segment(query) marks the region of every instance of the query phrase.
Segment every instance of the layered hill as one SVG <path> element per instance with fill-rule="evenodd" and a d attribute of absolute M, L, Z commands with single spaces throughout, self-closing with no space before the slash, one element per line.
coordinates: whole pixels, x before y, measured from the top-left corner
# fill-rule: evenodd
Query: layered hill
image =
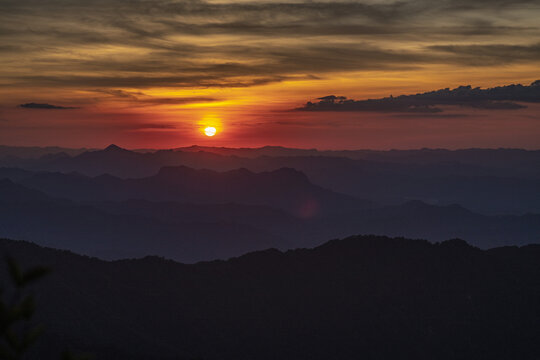
<path fill-rule="evenodd" d="M 0 236 L 32 241 L 39 244 L 78 252 L 107 259 L 156 255 L 188 262 L 236 256 L 249 251 L 273 247 L 284 249 L 317 245 L 329 239 L 346 236 L 352 233 L 404 236 L 439 241 L 452 237 L 463 238 L 475 245 L 484 248 L 507 245 L 522 245 L 540 242 L 540 215 L 484 216 L 458 206 L 437 206 L 415 201 L 396 206 L 358 208 L 336 207 L 335 212 L 311 213 L 302 212 L 296 215 L 278 208 L 292 199 L 301 199 L 298 193 L 277 192 L 273 198 L 258 197 L 278 206 L 252 205 L 254 197 L 243 198 L 229 193 L 234 202 L 213 203 L 211 197 L 191 197 L 202 202 L 161 200 L 172 198 L 179 193 L 198 194 L 190 188 L 181 189 L 181 180 L 168 185 L 136 186 L 128 187 L 129 181 L 110 177 L 90 178 L 74 174 L 36 173 L 6 171 L 25 185 L 7 180 L 0 181 Z M 196 185 L 203 189 L 209 185 L 200 182 Z M 306 210 L 318 211 L 317 207 Z"/>
<path fill-rule="evenodd" d="M 158 255 L 186 262 L 192 262 L 220 258 L 227 258 L 249 251 L 272 247 L 287 248 L 292 246 L 286 238 L 248 224 L 203 217 L 198 219 L 177 217 L 174 221 L 163 221 L 158 218 L 148 217 L 132 214 L 116 214 L 104 211 L 89 205 L 77 203 L 70 200 L 52 198 L 39 191 L 31 189 L 4 179 L 0 181 L 0 236 L 29 240 L 41 245 L 68 250 L 105 259 L 117 259 Z M 251 213 L 257 213 L 255 208 Z"/>
<path fill-rule="evenodd" d="M 459 204 L 474 211 L 486 214 L 521 214 L 540 211 L 540 152 L 515 149 L 469 149 L 452 151 L 440 149 L 378 151 L 365 150 L 351 151 L 324 151 L 268 147 L 257 149 L 241 149 L 194 147 L 148 152 L 130 151 L 111 145 L 105 149 L 69 155 L 65 153 L 47 155 L 39 159 L 0 161 L 3 166 L 19 167 L 31 170 L 68 172 L 76 172 L 89 176 L 108 174 L 122 178 L 149 177 L 155 175 L 164 166 L 185 166 L 198 169 L 209 169 L 221 172 L 242 168 L 255 172 L 270 172 L 282 168 L 293 168 L 304 173 L 312 183 L 345 194 L 386 204 L 397 204 L 410 200 L 417 200 L 440 205 Z"/>
<path fill-rule="evenodd" d="M 330 242 L 313 249 L 301 249 L 284 252 L 270 250 L 252 253 L 231 260 L 185 265 L 155 257 L 107 262 L 17 241 L 1 240 L 0 249 L 16 258 L 22 266 L 45 265 L 53 268 L 53 273 L 34 287 L 38 296 L 36 321 L 46 323 L 47 331 L 33 350 L 40 359 L 58 358 L 59 349 L 93 353 L 100 359 L 349 359 L 363 358 L 384 359 L 406 358 L 423 359 L 509 359 L 535 359 L 539 357 L 540 246 L 506 247 L 483 251 L 457 239 L 436 244 L 399 238 L 371 237 L 365 236 Z M 0 266 L 0 281 L 7 284 L 7 272 Z"/>
<path fill-rule="evenodd" d="M 161 168 L 157 174 L 146 178 L 125 179 L 107 175 L 91 177 L 76 173 L 28 172 L 23 175 L 17 170 L 6 168 L 0 169 L 0 177 L 12 178 L 24 185 L 44 192 L 52 196 L 88 201 L 120 201 L 133 199 L 206 203 L 224 203 L 233 202 L 252 205 L 266 205 L 281 209 L 300 217 L 311 217 L 372 207 L 370 202 L 357 199 L 353 197 L 328 190 L 311 183 L 303 173 L 290 168 L 283 168 L 269 172 L 255 173 L 245 169 L 239 169 L 223 172 L 203 169 L 199 170 L 182 166 Z"/>

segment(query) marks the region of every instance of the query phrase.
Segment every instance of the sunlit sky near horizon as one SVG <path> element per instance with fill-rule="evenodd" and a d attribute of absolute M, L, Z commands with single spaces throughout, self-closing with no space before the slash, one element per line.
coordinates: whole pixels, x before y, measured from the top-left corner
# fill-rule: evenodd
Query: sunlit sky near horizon
<path fill-rule="evenodd" d="M 528 98 L 490 99 L 482 103 L 438 103 L 419 109 L 415 107 L 390 110 L 383 104 L 365 109 L 360 105 L 340 111 L 298 111 L 309 101 L 317 103 L 320 96 L 335 95 L 360 100 L 421 93 L 466 85 L 484 88 L 517 84 L 527 86 L 540 78 L 540 0 L 346 1 L 222 1 L 48 0 L 3 0 L 0 15 L 0 145 L 56 145 L 72 147 L 102 147 L 111 143 L 130 148 L 169 148 L 195 144 L 236 147 L 275 145 L 324 149 L 514 147 L 540 149 L 540 98 L 536 89 Z M 216 136 L 205 136 L 204 128 L 216 127 Z"/>

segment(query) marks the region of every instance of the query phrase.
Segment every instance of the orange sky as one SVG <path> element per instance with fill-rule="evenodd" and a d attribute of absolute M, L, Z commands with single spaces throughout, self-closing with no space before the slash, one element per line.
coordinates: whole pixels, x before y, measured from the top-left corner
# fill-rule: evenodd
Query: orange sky
<path fill-rule="evenodd" d="M 48 145 L 100 147 L 112 143 L 131 148 L 164 148 L 190 145 L 243 146 L 280 145 L 298 147 L 338 148 L 501 147 L 540 148 L 540 113 L 537 103 L 522 103 L 525 108 L 510 110 L 494 110 L 455 106 L 445 109 L 443 114 L 407 114 L 359 111 L 341 112 L 304 112 L 291 110 L 319 97 L 332 94 L 359 100 L 420 93 L 468 84 L 484 88 L 519 83 L 527 85 L 540 78 L 540 31 L 537 24 L 540 6 L 536 1 L 467 2 L 458 0 L 434 2 L 423 0 L 396 2 L 382 0 L 329 2 L 297 1 L 177 1 L 129 2 L 125 0 L 96 1 L 90 5 L 79 1 L 8 0 L 0 18 L 0 145 Z M 28 103 L 47 104 L 70 109 L 23 108 L 19 105 Z M 218 128 L 217 135 L 209 139 L 201 131 L 206 125 Z"/>

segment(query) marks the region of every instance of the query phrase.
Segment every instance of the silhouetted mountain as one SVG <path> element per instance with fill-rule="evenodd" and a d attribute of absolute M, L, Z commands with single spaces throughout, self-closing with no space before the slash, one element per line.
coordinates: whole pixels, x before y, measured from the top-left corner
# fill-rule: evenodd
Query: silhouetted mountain
<path fill-rule="evenodd" d="M 420 201 L 411 201 L 401 205 L 377 208 L 352 213 L 339 217 L 331 217 L 323 219 L 317 222 L 320 232 L 333 235 L 330 237 L 340 237 L 353 233 L 373 234 L 425 239 L 432 241 L 442 241 L 449 238 L 461 238 L 476 246 L 483 248 L 511 245 L 524 245 L 534 243 L 540 243 L 540 214 L 493 216 L 486 216 L 472 212 L 458 205 L 438 206 L 429 205 Z"/>
<path fill-rule="evenodd" d="M 442 162 L 457 163 L 472 165 L 477 165 L 495 168 L 537 167 L 540 162 L 540 151 L 506 148 L 490 149 L 474 148 L 453 150 L 428 148 L 408 150 L 326 150 L 291 148 L 279 146 L 266 146 L 258 148 L 238 148 L 214 147 L 193 145 L 188 147 L 183 147 L 167 150 L 148 149 L 130 150 L 142 154 L 147 153 L 204 153 L 230 157 L 250 158 L 267 157 L 318 157 L 322 156 L 347 158 L 355 160 L 361 160 L 388 163 L 397 163 L 413 165 L 418 164 L 430 164 Z M 0 145 L 0 157 L 11 156 L 26 159 L 32 158 L 36 159 L 45 155 L 64 152 L 71 156 L 76 156 L 85 152 L 91 152 L 98 156 L 104 150 L 84 149 L 74 149 L 55 147 L 24 147 L 4 146 Z M 107 148 L 122 149 L 116 145 L 112 144 Z M 538 169 L 529 169 L 539 174 Z M 175 164 L 161 164 L 165 165 L 177 165 Z"/>
<path fill-rule="evenodd" d="M 104 175 L 93 178 L 74 173 L 67 174 L 59 173 L 38 173 L 19 181 L 24 185 L 47 193 L 53 196 L 88 201 L 120 201 L 132 199 L 140 199 L 158 201 L 173 201 L 203 203 L 227 203 L 232 202 L 253 205 L 266 205 L 285 210 L 300 217 L 309 217 L 370 207 L 371 203 L 333 192 L 312 184 L 302 172 L 287 167 L 270 172 L 254 173 L 245 169 L 238 169 L 220 173 L 209 170 L 197 170 L 182 166 L 179 167 L 164 167 L 154 176 L 136 179 L 122 179 L 108 175 Z M 8 177 L 11 170 L 0 170 L 0 175 L 6 173 Z"/>
<path fill-rule="evenodd" d="M 207 198 L 196 194 L 213 187 L 199 172 L 186 168 L 168 168 L 159 174 L 169 181 L 135 186 L 129 181 L 107 176 L 91 178 L 75 174 L 13 172 L 8 169 L 0 170 L 0 174 L 15 173 L 14 177 L 23 177 L 23 183 L 31 183 L 58 198 L 65 196 L 84 200 L 84 205 L 65 200 L 52 199 L 37 191 L 18 186 L 8 181 L 0 182 L 0 199 L 5 217 L 0 219 L 0 236 L 13 237 L 108 258 L 118 258 L 128 254 L 159 254 L 189 262 L 215 257 L 222 258 L 271 245 L 281 248 L 317 245 L 326 240 L 354 233 L 402 236 L 438 241 L 451 237 L 460 237 L 482 248 L 506 245 L 520 245 L 540 242 L 540 215 L 530 214 L 519 216 L 486 216 L 474 213 L 456 205 L 446 206 L 435 206 L 415 201 L 396 206 L 343 209 L 336 213 L 320 214 L 314 217 L 294 216 L 281 210 L 266 206 L 241 204 L 232 202 L 209 203 L 220 198 L 211 191 Z M 242 171 L 217 174 L 225 178 L 211 178 L 232 191 L 228 194 L 239 200 L 257 196 L 246 191 L 245 197 L 236 196 L 236 189 L 246 185 L 234 177 L 246 172 Z M 130 197 L 172 199 L 176 196 L 175 187 L 182 187 L 182 193 L 195 194 L 198 200 L 209 201 L 204 204 L 188 202 L 133 200 L 111 201 Z M 275 183 L 267 186 L 276 190 L 276 198 L 282 194 L 299 197 L 279 189 L 281 184 L 272 178 Z M 197 242 L 201 237 L 215 246 L 205 248 Z M 112 239 L 109 245 L 96 243 L 95 238 Z M 129 238 L 142 244 L 136 249 L 128 242 Z M 153 241 L 156 236 L 165 241 L 166 245 Z M 300 185 L 306 180 L 299 174 L 298 181 Z"/>
<path fill-rule="evenodd" d="M 285 148 L 278 146 L 267 146 L 259 148 L 233 148 L 193 146 L 175 149 L 182 152 L 201 152 L 212 153 L 227 156 L 233 156 L 246 158 L 271 157 L 318 157 L 322 156 L 335 158 L 337 157 L 367 161 L 410 165 L 442 163 L 455 163 L 499 169 L 504 168 L 527 168 L 538 176 L 540 172 L 537 168 L 540 164 L 540 151 L 536 151 L 517 149 L 460 149 L 456 150 L 438 149 L 392 150 L 326 150 Z"/>
<path fill-rule="evenodd" d="M 497 216 L 485 216 L 470 211 L 458 205 L 434 206 L 418 201 L 412 201 L 397 206 L 379 207 L 311 219 L 301 219 L 267 207 L 257 207 L 234 204 L 210 205 L 183 204 L 174 202 L 160 203 L 133 200 L 124 202 L 95 203 L 92 205 L 105 211 L 117 214 L 128 214 L 152 217 L 164 222 L 171 222 L 181 219 L 192 221 L 203 218 L 210 222 L 231 222 L 250 225 L 267 232 L 277 234 L 286 239 L 293 246 L 315 246 L 329 239 L 346 236 L 351 233 L 372 234 L 425 239 L 431 241 L 440 241 L 453 237 L 465 239 L 473 245 L 483 248 L 510 245 L 524 245 L 532 243 L 540 243 L 540 215 L 536 214 Z"/>
<path fill-rule="evenodd" d="M 540 212 L 540 177 L 518 177 L 521 171 L 536 171 L 540 166 L 532 167 L 520 167 L 516 170 L 511 168 L 498 169 L 462 163 L 439 162 L 428 164 L 411 164 L 376 162 L 361 160 L 353 160 L 346 158 L 320 156 L 318 157 L 267 157 L 243 161 L 242 165 L 254 171 L 265 171 L 280 166 L 287 166 L 304 172 L 313 183 L 332 190 L 380 203 L 395 204 L 414 199 L 441 205 L 445 205 L 458 203 L 474 211 L 486 214 L 494 214 Z"/>
<path fill-rule="evenodd" d="M 50 162 L 41 169 L 46 170 L 53 170 L 73 172 L 78 172 L 91 175 L 112 174 L 123 177 L 135 177 L 149 175 L 146 169 L 151 168 L 154 174 L 160 166 L 159 162 L 155 162 L 153 154 L 135 152 L 123 149 L 113 144 L 102 150 L 85 152 L 74 157 L 57 159 L 56 161 Z"/>
<path fill-rule="evenodd" d="M 453 151 L 440 149 L 378 151 L 365 150 L 349 151 L 323 151 L 269 147 L 254 149 L 240 149 L 199 147 L 181 148 L 183 151 L 163 150 L 145 153 L 129 151 L 113 145 L 104 150 L 87 152 L 77 156 L 2 162 L 0 164 L 44 171 L 76 172 L 90 176 L 106 174 L 124 178 L 153 176 L 164 166 L 186 166 L 198 169 L 210 169 L 223 172 L 243 168 L 256 172 L 271 171 L 285 167 L 293 168 L 302 172 L 315 184 L 345 194 L 386 204 L 397 204 L 414 199 L 435 204 L 445 205 L 457 203 L 477 212 L 489 214 L 540 212 L 540 151 L 529 151 L 514 149 L 470 149 Z"/>
<path fill-rule="evenodd" d="M 69 148 L 65 148 L 53 146 L 49 147 L 26 147 L 10 146 L 0 145 L 0 158 L 7 157 L 7 156 L 12 157 L 23 159 L 36 159 L 48 154 L 52 154 L 59 153 L 63 152 L 72 156 L 74 156 L 87 151 L 91 149 L 83 148 L 77 149 Z"/>
<path fill-rule="evenodd" d="M 219 258 L 228 258 L 249 251 L 270 247 L 289 248 L 287 240 L 275 234 L 254 227 L 248 224 L 229 221 L 220 221 L 214 222 L 204 217 L 197 219 L 192 218 L 184 220 L 181 216 L 174 221 L 165 222 L 158 219 L 139 215 L 114 214 L 108 213 L 91 206 L 78 204 L 68 200 L 53 199 L 38 191 L 26 188 L 7 180 L 0 180 L 0 236 L 29 240 L 42 245 L 68 250 L 105 259 L 114 259 L 158 255 L 186 262 L 191 262 Z"/>
<path fill-rule="evenodd" d="M 316 149 L 308 149 L 288 148 L 280 146 L 266 146 L 258 148 L 238 148 L 218 147 L 214 147 L 193 145 L 189 147 L 182 147 L 174 149 L 175 151 L 186 152 L 203 152 L 217 154 L 227 156 L 232 156 L 250 158 L 255 158 L 263 156 L 273 157 L 292 156 L 315 156 L 329 153 L 325 151 L 319 151 Z"/>
<path fill-rule="evenodd" d="M 9 179 L 5 178 L 0 180 L 0 201 L 6 203 L 14 203 L 23 204 L 39 202 L 48 201 L 49 199 L 46 195 L 39 191 L 34 190 L 26 188 L 15 183 Z"/>
<path fill-rule="evenodd" d="M 135 260 L 105 262 L 22 242 L 1 240 L 0 248 L 14 257 L 24 266 L 45 265 L 53 268 L 53 273 L 34 288 L 38 295 L 36 320 L 46 324 L 47 330 L 30 355 L 42 359 L 57 359 L 59 349 L 94 352 L 98 359 L 307 359 L 311 360 L 342 359 L 539 359 L 540 313 L 538 309 L 540 298 L 540 246 L 508 247 L 482 251 L 456 239 L 435 245 L 422 241 L 366 236 L 330 242 L 311 250 L 303 249 L 282 252 L 270 250 L 253 253 L 226 261 L 184 265 L 154 257 Z M 0 266 L 0 282 L 6 283 L 6 270 Z"/>
<path fill-rule="evenodd" d="M 438 149 L 398 150 L 385 151 L 367 150 L 344 152 L 339 152 L 343 156 L 349 153 L 348 157 L 373 161 L 397 162 L 405 164 L 427 164 L 439 162 L 457 162 L 472 165 L 478 165 L 495 168 L 516 168 L 534 167 L 540 163 L 540 150 L 528 150 L 507 148 L 489 149 L 473 148 L 471 149 L 460 149 L 456 150 Z M 538 170 L 530 169 L 534 171 L 538 174 Z"/>
<path fill-rule="evenodd" d="M 180 220 L 187 222 L 197 222 L 203 219 L 207 222 L 249 224 L 258 228 L 269 230 L 274 229 L 274 233 L 286 235 L 287 231 L 292 231 L 294 227 L 298 227 L 303 224 L 302 220 L 291 215 L 281 210 L 263 206 L 246 205 L 234 203 L 220 204 L 201 204 L 170 202 L 153 202 L 145 200 L 128 200 L 119 202 L 91 202 L 93 206 L 109 213 L 136 215 L 155 218 L 165 222 L 177 222 Z"/>

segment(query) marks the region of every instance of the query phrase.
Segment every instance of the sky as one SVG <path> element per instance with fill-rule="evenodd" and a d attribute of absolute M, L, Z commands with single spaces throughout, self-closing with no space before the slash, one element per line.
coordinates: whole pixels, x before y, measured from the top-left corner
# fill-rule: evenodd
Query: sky
<path fill-rule="evenodd" d="M 266 1 L 188 0 L 182 1 L 92 0 L 2 0 L 0 19 L 0 144 L 23 146 L 103 147 L 113 143 L 128 148 L 168 148 L 193 145 L 244 147 L 271 145 L 326 149 L 382 149 L 500 147 L 540 149 L 540 83 L 533 83 L 540 78 L 540 0 L 464 0 Z M 203 130 L 209 125 L 217 129 L 216 136 L 206 137 Z"/>

